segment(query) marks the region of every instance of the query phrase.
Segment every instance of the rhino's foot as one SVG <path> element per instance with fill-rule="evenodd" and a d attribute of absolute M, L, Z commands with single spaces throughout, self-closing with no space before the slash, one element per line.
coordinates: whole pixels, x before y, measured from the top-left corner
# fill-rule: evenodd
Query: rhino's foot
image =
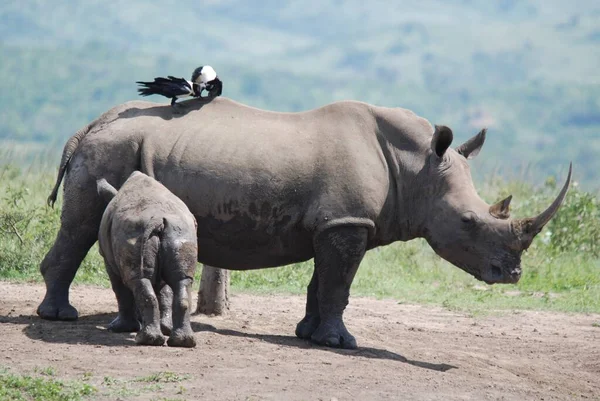
<path fill-rule="evenodd" d="M 170 320 L 166 322 L 161 319 L 160 327 L 161 329 L 162 334 L 166 336 L 170 336 L 172 332 L 172 324 Z"/>
<path fill-rule="evenodd" d="M 317 344 L 335 348 L 353 349 L 357 348 L 356 338 L 349 333 L 341 319 L 334 319 L 336 320 L 323 321 L 312 335 L 311 340 Z"/>
<path fill-rule="evenodd" d="M 137 332 L 141 329 L 141 325 L 139 321 L 135 318 L 127 319 L 122 318 L 119 314 L 108 326 L 108 330 L 115 332 Z"/>
<path fill-rule="evenodd" d="M 159 330 L 154 330 L 145 328 L 137 333 L 135 340 L 136 344 L 141 345 L 160 346 L 164 345 L 166 338 L 161 334 Z"/>
<path fill-rule="evenodd" d="M 78 311 L 72 306 L 67 302 L 60 303 L 48 300 L 46 297 L 42 302 L 37 309 L 37 313 L 42 319 L 51 320 L 73 321 L 78 319 Z"/>
<path fill-rule="evenodd" d="M 312 314 L 307 314 L 297 325 L 295 332 L 296 336 L 302 339 L 310 339 L 313 334 L 319 326 L 320 322 L 320 316 Z"/>
<path fill-rule="evenodd" d="M 196 346 L 196 342 L 193 333 L 190 328 L 190 331 L 182 330 L 174 330 L 167 342 L 168 345 L 174 347 L 184 347 L 191 348 Z"/>

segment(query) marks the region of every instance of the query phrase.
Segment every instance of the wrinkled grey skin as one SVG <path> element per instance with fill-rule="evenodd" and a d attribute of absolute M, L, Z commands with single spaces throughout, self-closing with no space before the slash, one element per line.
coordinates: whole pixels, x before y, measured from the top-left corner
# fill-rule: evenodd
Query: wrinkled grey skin
<path fill-rule="evenodd" d="M 156 180 L 136 170 L 127 180 L 118 192 L 103 178 L 97 181 L 98 194 L 109 202 L 102 217 L 98 237 L 100 252 L 104 258 L 107 271 L 118 302 L 119 315 L 109 326 L 109 331 L 126 332 L 138 331 L 136 343 L 146 345 L 163 345 L 165 341 L 163 334 L 170 335 L 167 343 L 171 346 L 192 347 L 196 345 L 190 323 L 191 289 L 198 254 L 195 219 L 184 203 Z M 162 331 L 159 316 L 161 310 L 172 314 L 173 328 L 163 320 Z M 173 290 L 160 303 L 156 295 L 169 289 Z M 138 320 L 137 309 L 142 321 L 141 330 Z M 161 284 L 168 284 L 161 290 Z"/>
<path fill-rule="evenodd" d="M 315 270 L 307 291 L 306 315 L 297 326 L 296 335 L 332 347 L 356 348 L 356 340 L 347 330 L 342 319 L 354 275 L 367 249 L 423 236 L 439 255 L 481 280 L 491 283 L 515 283 L 521 278 L 520 255 L 560 206 L 568 187 L 569 179 L 555 202 L 539 216 L 520 220 L 509 219 L 510 197 L 490 207 L 475 192 L 467 160 L 478 153 L 485 139 L 485 130 L 457 148 L 451 149 L 452 131 L 445 126 L 433 127 L 428 121 L 405 109 L 378 107 L 348 100 L 301 113 L 278 113 L 255 109 L 220 96 L 212 101 L 192 100 L 181 103 L 185 114 L 174 116 L 170 107 L 144 102 L 130 102 L 113 108 L 70 139 L 65 148 L 58 179 L 48 202 L 54 202 L 63 173 L 67 170 L 61 226 L 55 243 L 40 266 L 48 291 L 37 312 L 45 319 L 77 319 L 77 311 L 69 304 L 68 289 L 82 259 L 96 240 L 97 229 L 105 203 L 96 195 L 95 180 L 101 176 L 118 186 L 136 168 L 155 178 L 186 203 L 198 222 L 199 261 L 213 266 L 241 270 L 272 267 L 315 258 Z"/>

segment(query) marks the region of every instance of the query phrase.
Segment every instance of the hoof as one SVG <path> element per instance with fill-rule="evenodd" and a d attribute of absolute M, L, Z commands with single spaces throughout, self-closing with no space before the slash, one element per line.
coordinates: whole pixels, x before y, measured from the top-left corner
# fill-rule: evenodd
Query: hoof
<path fill-rule="evenodd" d="M 44 300 L 37 308 L 37 313 L 42 319 L 51 320 L 73 321 L 78 319 L 78 311 L 72 306 L 68 303 L 60 304 L 56 304 L 52 302 Z"/>
<path fill-rule="evenodd" d="M 160 346 L 164 345 L 166 338 L 159 332 L 155 333 L 147 330 L 143 330 L 138 332 L 135 339 L 136 344 L 141 345 Z"/>
<path fill-rule="evenodd" d="M 108 330 L 114 332 L 138 332 L 141 328 L 140 322 L 136 319 L 131 319 L 129 320 L 121 318 L 121 316 L 117 316 L 108 326 Z"/>
<path fill-rule="evenodd" d="M 334 348 L 353 349 L 357 348 L 356 338 L 349 333 L 342 322 L 338 324 L 329 324 L 323 325 L 322 323 L 311 336 L 311 340 L 317 344 Z"/>
<path fill-rule="evenodd" d="M 170 322 L 168 322 L 166 323 L 161 320 L 161 321 L 160 325 L 162 334 L 166 336 L 170 336 L 172 331 L 172 326 Z"/>
<path fill-rule="evenodd" d="M 196 346 L 196 342 L 193 334 L 186 334 L 178 333 L 176 330 L 169 338 L 167 342 L 168 345 L 174 347 L 181 347 L 192 348 Z"/>
<path fill-rule="evenodd" d="M 313 334 L 317 329 L 320 323 L 320 317 L 316 315 L 306 315 L 297 325 L 295 333 L 298 338 L 305 339 L 310 339 Z"/>

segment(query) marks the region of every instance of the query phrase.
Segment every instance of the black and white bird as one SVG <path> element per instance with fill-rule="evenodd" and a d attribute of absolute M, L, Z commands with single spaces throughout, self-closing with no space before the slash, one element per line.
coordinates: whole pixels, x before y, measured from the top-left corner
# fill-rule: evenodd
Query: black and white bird
<path fill-rule="evenodd" d="M 201 66 L 194 70 L 191 81 L 181 78 L 177 78 L 173 76 L 155 78 L 153 82 L 135 81 L 141 86 L 137 89 L 141 96 L 159 95 L 171 98 L 171 105 L 175 107 L 177 99 L 187 97 L 195 97 L 202 98 L 201 93 L 206 90 L 209 98 L 220 96 L 222 92 L 222 82 L 218 77 L 214 69 L 210 66 Z"/>
<path fill-rule="evenodd" d="M 171 98 L 171 105 L 175 106 L 177 99 L 191 96 L 194 97 L 199 96 L 199 86 L 196 84 L 183 78 L 177 78 L 173 76 L 168 76 L 167 78 L 159 77 L 155 78 L 153 82 L 136 81 L 136 83 L 140 85 L 138 91 L 141 96 L 160 95 Z"/>
<path fill-rule="evenodd" d="M 205 89 L 208 93 L 208 97 L 213 97 L 220 96 L 222 92 L 223 85 L 216 72 L 211 66 L 206 65 L 196 68 L 193 73 L 191 79 L 192 83 L 198 85 L 199 90 L 198 97 L 202 97 L 201 94 Z"/>

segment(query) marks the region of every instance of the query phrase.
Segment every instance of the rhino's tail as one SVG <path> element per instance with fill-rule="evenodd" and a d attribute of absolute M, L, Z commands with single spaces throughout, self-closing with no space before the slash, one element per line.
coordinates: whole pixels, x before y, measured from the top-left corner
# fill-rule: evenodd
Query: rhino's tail
<path fill-rule="evenodd" d="M 75 133 L 67 142 L 64 147 L 61 160 L 57 178 L 55 185 L 52 191 L 47 200 L 47 204 L 52 207 L 53 207 L 56 200 L 59 188 L 67 168 L 69 162 L 71 158 L 78 146 L 81 140 L 85 137 L 92 127 L 93 123 L 86 126 Z"/>
<path fill-rule="evenodd" d="M 140 251 L 140 265 L 143 270 L 144 267 L 144 258 L 146 245 L 151 241 L 153 236 L 156 236 L 159 242 L 162 233 L 165 227 L 166 219 L 155 219 L 147 224 L 143 233 L 140 238 L 139 242 L 140 246 L 139 253 Z M 160 282 L 160 278 L 162 273 L 158 254 L 154 255 L 157 258 L 155 266 L 154 276 L 158 278 L 158 282 Z M 160 243 L 157 250 L 160 253 Z"/>

